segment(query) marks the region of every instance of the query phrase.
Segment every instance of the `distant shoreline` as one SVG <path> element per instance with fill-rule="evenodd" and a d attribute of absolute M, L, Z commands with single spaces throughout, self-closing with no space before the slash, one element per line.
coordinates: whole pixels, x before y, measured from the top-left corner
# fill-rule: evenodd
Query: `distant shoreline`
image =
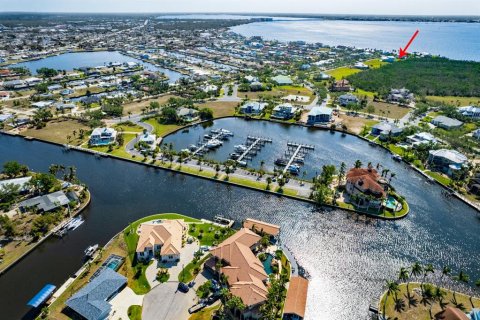
<path fill-rule="evenodd" d="M 441 22 L 446 23 L 451 22 L 480 23 L 480 16 L 438 15 L 390 15 L 346 14 L 325 14 L 319 13 L 315 14 L 305 13 L 250 13 L 244 12 L 240 13 L 232 12 L 220 12 L 216 13 L 210 12 L 173 12 L 127 13 L 112 13 L 96 12 L 86 13 L 64 12 L 28 12 L 8 11 L 0 12 L 0 20 L 5 17 L 28 15 L 32 18 L 40 16 L 45 17 L 53 14 L 57 17 L 61 15 L 79 18 L 85 16 L 127 16 L 144 17 L 161 16 L 165 17 L 171 15 L 179 16 L 180 15 L 190 16 L 195 15 L 209 15 L 213 16 L 217 15 L 242 16 L 246 16 L 253 17 L 254 23 L 257 16 L 271 18 L 276 17 L 331 20 L 364 21 L 394 21 L 417 22 Z M 218 20 L 235 20 L 233 19 L 219 18 Z M 250 23 L 247 18 L 245 23 Z M 200 18 L 195 20 L 206 20 Z M 168 18 L 163 19 L 168 20 Z"/>

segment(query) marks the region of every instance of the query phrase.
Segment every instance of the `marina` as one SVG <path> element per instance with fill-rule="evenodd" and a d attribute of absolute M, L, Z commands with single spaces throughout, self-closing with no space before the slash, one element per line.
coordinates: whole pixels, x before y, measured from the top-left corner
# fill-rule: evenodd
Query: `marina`
<path fill-rule="evenodd" d="M 261 149 L 266 143 L 272 143 L 272 140 L 268 138 L 258 137 L 252 136 L 248 136 L 244 145 L 239 145 L 243 147 L 239 150 L 243 149 L 243 151 L 240 156 L 236 159 L 237 163 L 241 165 L 242 166 L 246 166 L 247 164 L 245 160 L 244 162 L 244 159 L 249 160 L 251 160 Z"/>
<path fill-rule="evenodd" d="M 287 150 L 285 153 L 285 159 L 288 159 L 282 172 L 283 175 L 288 172 L 295 175 L 298 175 L 300 170 L 300 165 L 298 164 L 303 164 L 306 156 L 308 152 L 313 150 L 316 148 L 312 145 L 309 145 L 291 142 L 287 142 Z"/>

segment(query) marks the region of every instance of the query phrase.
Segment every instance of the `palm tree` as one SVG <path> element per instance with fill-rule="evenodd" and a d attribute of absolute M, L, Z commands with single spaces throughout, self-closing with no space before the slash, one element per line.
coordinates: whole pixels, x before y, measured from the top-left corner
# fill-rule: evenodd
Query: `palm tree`
<path fill-rule="evenodd" d="M 411 275 L 415 277 L 415 278 L 419 278 L 417 277 L 422 274 L 423 270 L 423 267 L 417 262 L 415 262 L 411 267 Z"/>
<path fill-rule="evenodd" d="M 437 301 L 442 310 L 444 310 L 446 306 L 446 305 L 443 300 L 443 299 L 446 295 L 446 292 L 441 289 L 440 287 L 436 286 L 433 293 L 433 297 L 434 301 Z"/>
<path fill-rule="evenodd" d="M 394 295 L 394 301 L 398 300 L 397 299 L 397 295 L 399 290 L 399 286 L 398 285 L 395 281 L 390 281 L 388 280 L 386 281 L 387 285 L 387 290 L 383 308 L 383 316 L 385 319 L 386 307 L 387 301 L 389 296 L 392 295 Z"/>
<path fill-rule="evenodd" d="M 361 168 L 362 164 L 363 163 L 359 160 L 356 160 L 354 166 L 356 168 Z"/>
<path fill-rule="evenodd" d="M 451 268 L 447 266 L 445 266 L 442 268 L 442 272 L 441 279 L 442 285 L 444 288 L 444 281 L 443 281 L 445 276 L 449 276 L 451 272 Z"/>
<path fill-rule="evenodd" d="M 423 275 L 422 286 L 425 281 L 427 276 L 428 276 L 428 273 L 434 273 L 434 269 L 432 264 L 428 264 L 424 267 L 423 271 L 424 273 Z"/>
<path fill-rule="evenodd" d="M 406 281 L 407 289 L 407 296 L 409 296 L 409 281 L 410 275 L 407 268 L 401 267 L 400 272 L 399 270 L 398 280 L 405 283 Z"/>
<path fill-rule="evenodd" d="M 475 285 L 478 291 L 480 288 L 480 279 L 477 279 L 475 283 Z M 472 300 L 473 296 L 472 294 L 470 297 L 470 301 L 473 309 L 474 307 L 475 309 L 475 307 Z"/>
<path fill-rule="evenodd" d="M 458 275 L 453 276 L 452 279 L 459 282 L 467 284 L 469 281 L 469 276 L 461 270 Z M 453 290 L 453 303 L 456 304 L 457 304 L 456 295 L 456 290 Z"/>

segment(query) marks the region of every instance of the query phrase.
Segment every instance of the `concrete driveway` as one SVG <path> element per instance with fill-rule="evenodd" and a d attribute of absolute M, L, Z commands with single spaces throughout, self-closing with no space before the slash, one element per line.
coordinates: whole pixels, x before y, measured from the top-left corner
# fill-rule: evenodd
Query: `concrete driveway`
<path fill-rule="evenodd" d="M 178 262 L 163 264 L 159 263 L 157 259 L 147 268 L 146 272 L 146 276 L 148 281 L 152 288 L 160 284 L 156 279 L 157 271 L 160 267 L 167 268 L 169 273 L 169 281 L 178 281 L 178 276 L 183 269 L 183 267 L 190 263 L 194 257 L 194 253 L 199 250 L 199 243 L 196 241 L 190 244 L 187 244 L 181 249 L 180 254 L 180 261 Z"/>
<path fill-rule="evenodd" d="M 148 293 L 144 298 L 143 304 L 142 319 L 145 320 L 173 320 L 188 319 L 190 315 L 187 310 L 192 306 L 197 303 L 198 300 L 194 290 L 190 289 L 188 293 L 177 292 L 178 282 L 171 281 L 157 286 Z"/>
<path fill-rule="evenodd" d="M 144 296 L 142 295 L 136 295 L 131 288 L 125 287 L 122 291 L 115 296 L 110 302 L 112 306 L 112 309 L 110 313 L 109 319 L 112 320 L 129 319 L 128 314 L 128 308 L 132 305 L 142 305 Z"/>

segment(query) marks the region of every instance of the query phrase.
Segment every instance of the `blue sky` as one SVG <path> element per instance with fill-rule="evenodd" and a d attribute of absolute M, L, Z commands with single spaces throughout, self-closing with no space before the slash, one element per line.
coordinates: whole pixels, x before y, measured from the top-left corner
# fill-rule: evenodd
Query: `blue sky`
<path fill-rule="evenodd" d="M 345 0 L 336 1 L 328 0 L 195 0 L 62 0 L 0 0 L 0 11 L 60 12 L 261 12 L 296 13 L 330 13 L 353 14 L 385 14 L 434 15 L 480 15 L 480 0 Z"/>

